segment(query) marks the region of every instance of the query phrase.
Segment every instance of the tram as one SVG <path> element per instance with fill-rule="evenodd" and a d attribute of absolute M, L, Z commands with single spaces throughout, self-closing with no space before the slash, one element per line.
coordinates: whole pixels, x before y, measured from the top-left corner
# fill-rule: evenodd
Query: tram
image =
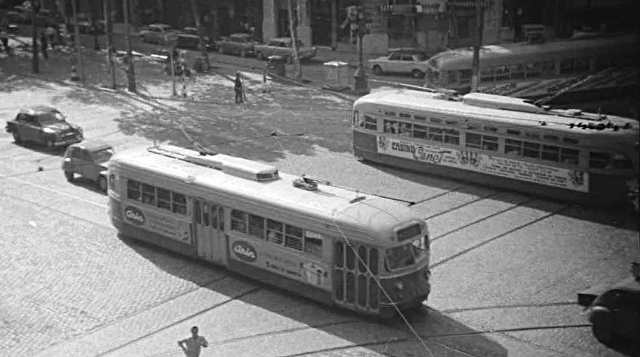
<path fill-rule="evenodd" d="M 115 155 L 109 163 L 108 174 L 109 213 L 113 224 L 122 235 L 211 263 L 326 304 L 338 306 L 368 315 L 390 317 L 402 310 L 421 305 L 430 292 L 429 241 L 427 225 L 408 205 L 396 201 L 335 186 L 325 181 L 281 173 L 273 166 L 232 156 L 195 151 L 169 145 L 163 145 L 124 151 Z"/>
<path fill-rule="evenodd" d="M 353 154 L 358 158 L 397 167 L 564 200 L 595 204 L 618 205 L 629 200 L 629 193 L 638 193 L 638 152 L 639 126 L 637 121 L 628 118 L 584 112 L 572 109 L 560 110 L 537 106 L 523 99 L 478 93 L 455 96 L 443 93 L 396 89 L 379 91 L 359 98 L 353 105 Z"/>
<path fill-rule="evenodd" d="M 560 78 L 592 73 L 608 68 L 635 66 L 638 58 L 636 47 L 638 39 L 636 35 L 613 35 L 578 39 L 571 39 L 541 43 L 518 43 L 483 46 L 479 54 L 480 80 L 483 86 L 504 83 L 512 83 L 550 78 Z M 427 61 L 426 87 L 451 89 L 467 93 L 471 87 L 473 48 L 460 48 L 440 52 Z"/>

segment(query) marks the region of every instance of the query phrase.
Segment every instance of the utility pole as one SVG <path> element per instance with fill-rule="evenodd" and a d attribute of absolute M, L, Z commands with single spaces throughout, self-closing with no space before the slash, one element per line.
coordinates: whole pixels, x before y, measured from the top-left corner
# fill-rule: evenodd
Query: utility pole
<path fill-rule="evenodd" d="M 293 60 L 295 67 L 295 79 L 300 80 L 302 76 L 302 72 L 298 53 L 297 34 L 296 28 L 297 26 L 297 22 L 296 20 L 297 16 L 294 16 L 292 0 L 288 0 L 287 2 L 289 18 L 289 23 L 291 39 L 291 43 L 293 55 Z"/>
<path fill-rule="evenodd" d="M 81 82 L 84 82 L 84 71 L 81 54 L 80 53 L 80 43 L 79 30 L 77 14 L 77 0 L 71 0 L 72 6 L 74 26 L 74 49 L 76 58 L 75 60 L 80 70 L 80 78 Z M 72 73 L 74 70 L 72 64 L 72 66 Z"/>
<path fill-rule="evenodd" d="M 475 0 L 476 22 L 476 35 L 475 42 L 473 50 L 472 69 L 471 92 L 476 92 L 478 89 L 480 81 L 480 74 L 479 61 L 480 51 L 482 44 L 484 15 L 484 0 Z"/>
<path fill-rule="evenodd" d="M 199 42 L 199 47 L 201 54 L 202 59 L 204 62 L 204 67 L 203 69 L 205 72 L 209 70 L 210 64 L 205 42 L 204 37 L 204 29 L 202 26 L 200 19 L 200 15 L 199 10 L 197 6 L 196 0 L 191 0 L 190 3 L 195 24 L 198 32 Z"/>
<path fill-rule="evenodd" d="M 106 28 L 107 52 L 107 60 L 109 68 L 111 80 L 111 88 L 116 90 L 116 77 L 115 64 L 113 58 L 113 38 L 112 34 L 113 30 L 111 12 L 111 0 L 103 0 L 105 19 Z"/>
<path fill-rule="evenodd" d="M 363 38 L 368 32 L 363 6 L 356 6 L 355 9 L 351 8 L 348 12 L 349 13 L 350 26 L 352 34 L 352 40 L 357 38 L 358 48 L 358 67 L 354 75 L 354 92 L 358 94 L 365 94 L 369 93 L 368 83 L 366 73 L 364 66 L 363 45 Z"/>
<path fill-rule="evenodd" d="M 130 33 L 129 22 L 129 0 L 123 0 L 123 8 L 125 31 L 125 41 L 127 45 L 127 57 L 128 67 L 127 71 L 128 85 L 128 91 L 136 93 L 136 87 L 134 66 L 132 53 Z"/>
<path fill-rule="evenodd" d="M 35 74 L 39 73 L 39 60 L 38 41 L 37 36 L 38 38 L 37 27 L 37 13 L 39 10 L 39 3 L 34 2 L 31 9 L 32 29 L 32 70 Z"/>

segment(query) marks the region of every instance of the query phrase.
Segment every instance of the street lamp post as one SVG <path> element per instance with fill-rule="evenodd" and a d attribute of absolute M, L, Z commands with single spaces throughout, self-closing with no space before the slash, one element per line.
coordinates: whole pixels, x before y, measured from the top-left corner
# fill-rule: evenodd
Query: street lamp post
<path fill-rule="evenodd" d="M 352 25 L 355 29 L 358 41 L 358 67 L 354 75 L 354 93 L 361 95 L 369 93 L 368 82 L 364 66 L 363 49 L 363 38 L 368 32 L 363 9 L 361 7 L 357 7 L 357 16 L 356 21 Z"/>

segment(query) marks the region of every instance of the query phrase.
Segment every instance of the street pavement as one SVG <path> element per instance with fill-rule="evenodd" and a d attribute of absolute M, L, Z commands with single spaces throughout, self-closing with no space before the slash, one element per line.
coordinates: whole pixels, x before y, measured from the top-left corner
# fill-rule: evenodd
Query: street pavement
<path fill-rule="evenodd" d="M 411 329 L 400 320 L 376 321 L 324 306 L 224 270 L 117 236 L 106 213 L 108 199 L 89 182 L 67 183 L 60 169 L 60 153 L 37 147 L 16 145 L 8 133 L 0 133 L 0 275 L 0 355 L 79 356 L 181 356 L 176 341 L 186 337 L 194 324 L 211 343 L 201 356 L 619 356 L 593 338 L 583 309 L 576 304 L 576 293 L 593 285 L 627 277 L 630 262 L 640 257 L 637 223 L 625 212 L 589 208 L 358 162 L 350 155 L 350 99 L 321 90 L 314 84 L 299 87 L 275 82 L 265 94 L 258 69 L 218 62 L 214 72 L 187 81 L 187 98 L 171 97 L 171 82 L 158 65 L 142 60 L 138 63 L 141 96 L 122 91 L 123 77 L 119 77 L 120 89 L 114 92 L 100 87 L 106 80 L 101 55 L 87 56 L 87 87 L 68 81 L 68 57 L 63 53 L 52 55 L 37 78 L 29 74 L 30 64 L 15 58 L 0 58 L 0 118 L 9 119 L 23 105 L 52 104 L 85 129 L 85 136 L 111 142 L 118 151 L 156 141 L 198 147 L 267 162 L 290 174 L 307 174 L 359 190 L 416 202 L 414 207 L 430 224 L 433 291 L 424 307 L 407 315 Z M 227 77 L 239 69 L 244 73 L 248 103 L 234 105 L 232 84 Z"/>

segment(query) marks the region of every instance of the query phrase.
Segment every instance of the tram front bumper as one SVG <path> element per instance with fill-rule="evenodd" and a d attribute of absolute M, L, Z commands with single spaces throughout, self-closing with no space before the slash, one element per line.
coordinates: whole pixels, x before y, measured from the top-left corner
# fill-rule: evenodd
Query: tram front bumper
<path fill-rule="evenodd" d="M 384 309 L 391 309 L 394 313 L 396 309 L 403 310 L 414 308 L 419 306 L 427 299 L 431 289 L 430 278 L 430 273 L 428 269 L 423 269 L 413 273 L 399 277 L 382 280 L 382 285 L 388 295 L 383 294 L 380 306 Z"/>

